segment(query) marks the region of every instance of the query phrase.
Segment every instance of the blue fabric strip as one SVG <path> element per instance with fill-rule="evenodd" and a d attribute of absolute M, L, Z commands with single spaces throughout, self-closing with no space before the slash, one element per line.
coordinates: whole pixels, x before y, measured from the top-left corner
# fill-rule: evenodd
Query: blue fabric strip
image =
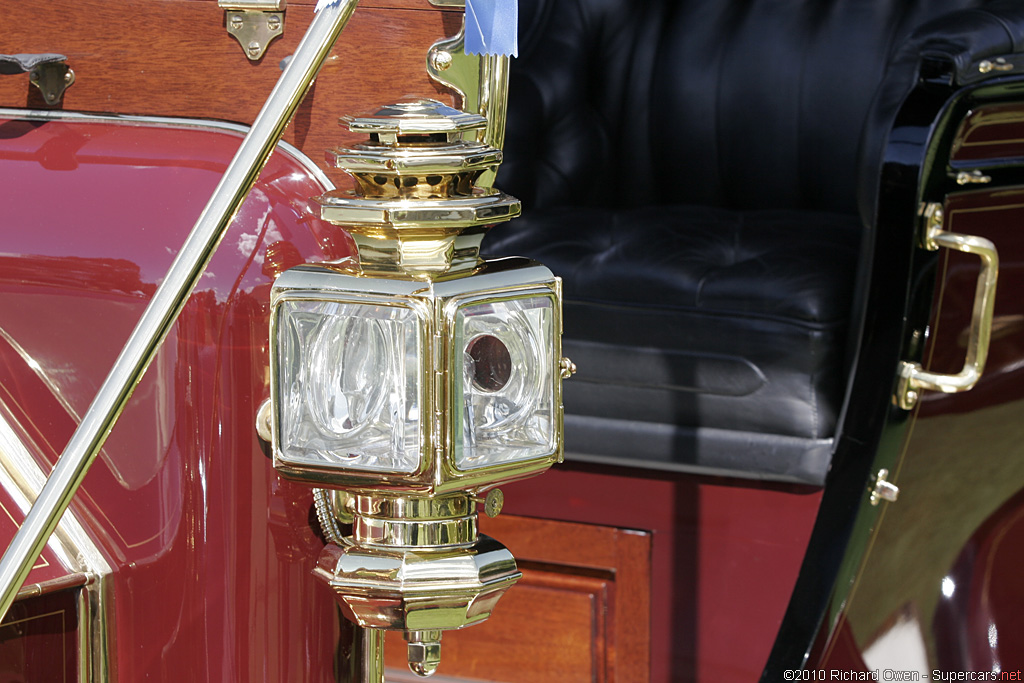
<path fill-rule="evenodd" d="M 465 50 L 467 54 L 518 56 L 518 0 L 466 0 L 465 33 Z"/>

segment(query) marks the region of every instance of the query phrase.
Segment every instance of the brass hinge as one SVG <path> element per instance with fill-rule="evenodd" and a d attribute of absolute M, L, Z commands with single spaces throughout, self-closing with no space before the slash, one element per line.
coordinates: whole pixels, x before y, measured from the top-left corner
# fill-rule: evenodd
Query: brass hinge
<path fill-rule="evenodd" d="M 982 184 L 990 183 L 992 179 L 991 176 L 983 174 L 982 171 L 976 169 L 969 171 L 961 171 L 957 173 L 956 178 L 957 185 Z"/>
<path fill-rule="evenodd" d="M 0 75 L 29 72 L 30 83 L 39 89 L 47 105 L 56 105 L 61 101 L 65 90 L 75 82 L 75 73 L 66 63 L 67 59 L 65 55 L 50 53 L 40 54 L 18 54 L 12 55 L 0 54 Z"/>
<path fill-rule="evenodd" d="M 218 6 L 225 10 L 225 23 L 227 32 L 237 39 L 248 59 L 256 61 L 262 57 L 271 41 L 284 33 L 284 11 L 288 0 L 218 0 Z"/>
<path fill-rule="evenodd" d="M 978 65 L 978 71 L 983 74 L 986 74 L 994 71 L 1005 72 L 1014 70 L 1014 64 L 1007 61 L 1004 57 L 1000 57 L 993 60 L 983 60 Z"/>

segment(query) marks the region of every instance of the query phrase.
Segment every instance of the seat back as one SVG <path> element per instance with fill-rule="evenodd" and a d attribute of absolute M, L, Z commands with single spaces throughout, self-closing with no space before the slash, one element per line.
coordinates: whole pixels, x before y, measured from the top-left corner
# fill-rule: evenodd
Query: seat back
<path fill-rule="evenodd" d="M 921 23 L 950 11 L 982 4 L 981 0 L 583 0 L 521 0 L 521 57 L 512 64 L 506 159 L 500 178 L 501 187 L 524 200 L 526 206 L 580 205 L 622 207 L 656 204 L 696 204 L 733 209 L 802 209 L 855 214 L 857 209 L 858 155 L 865 118 L 892 51 Z"/>
<path fill-rule="evenodd" d="M 896 109 L 916 82 L 922 58 L 951 58 L 966 69 L 976 53 L 991 56 L 1016 44 L 1005 20 L 1020 12 L 1020 0 L 523 0 L 521 58 L 512 63 L 506 156 L 497 184 L 524 201 L 524 217 L 491 231 L 485 247 L 493 253 L 527 255 L 549 265 L 564 281 L 565 352 L 578 363 L 579 373 L 565 388 L 566 458 L 601 463 L 821 484 L 828 470 L 863 311 L 856 294 L 866 288 L 867 261 L 857 259 L 875 221 L 873 203 Z"/>

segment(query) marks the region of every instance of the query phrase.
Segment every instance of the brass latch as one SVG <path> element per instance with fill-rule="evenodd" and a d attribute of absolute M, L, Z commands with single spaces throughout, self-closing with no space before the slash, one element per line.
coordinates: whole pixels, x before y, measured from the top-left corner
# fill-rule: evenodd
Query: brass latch
<path fill-rule="evenodd" d="M 1014 66 L 1013 64 L 1008 62 L 1004 57 L 999 57 L 993 60 L 983 60 L 978 65 L 978 69 L 980 73 L 985 74 L 995 71 L 1005 72 L 1013 70 Z"/>
<path fill-rule="evenodd" d="M 888 469 L 883 468 L 878 471 L 875 484 L 870 496 L 870 505 L 877 506 L 880 501 L 895 502 L 898 498 L 899 492 L 899 488 L 887 480 L 889 473 Z"/>
<path fill-rule="evenodd" d="M 218 6 L 225 10 L 225 24 L 228 33 L 237 39 L 249 60 L 255 61 L 261 58 L 272 40 L 283 34 L 284 28 L 284 11 L 288 0 L 218 0 Z"/>
<path fill-rule="evenodd" d="M 61 101 L 65 90 L 75 82 L 75 73 L 66 63 L 67 57 L 61 54 L 46 53 L 42 54 L 18 54 L 12 55 L 0 54 L 0 74 L 15 74 L 29 72 L 30 83 L 39 89 L 47 105 L 56 105 Z"/>

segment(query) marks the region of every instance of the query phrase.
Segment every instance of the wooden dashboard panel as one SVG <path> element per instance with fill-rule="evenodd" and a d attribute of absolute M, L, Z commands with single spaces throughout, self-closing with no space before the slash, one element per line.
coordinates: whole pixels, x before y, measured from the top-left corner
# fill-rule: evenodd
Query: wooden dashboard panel
<path fill-rule="evenodd" d="M 57 53 L 66 55 L 76 77 L 60 104 L 49 108 L 26 74 L 0 75 L 0 106 L 142 115 L 216 119 L 251 124 L 281 73 L 281 61 L 291 55 L 313 16 L 314 0 L 290 0 L 286 10 L 284 35 L 271 43 L 260 61 L 250 62 L 235 39 L 225 29 L 224 12 L 214 0 L 49 0 L 45 3 L 5 3 L 0 54 Z M 429 79 L 425 66 L 430 45 L 459 31 L 462 10 L 435 8 L 426 0 L 362 0 L 284 136 L 319 164 L 326 149 L 357 140 L 337 125 L 339 116 L 363 111 L 411 96 L 430 97 L 452 103 L 452 97 Z M 336 182 L 347 182 L 343 174 L 329 173 Z"/>

